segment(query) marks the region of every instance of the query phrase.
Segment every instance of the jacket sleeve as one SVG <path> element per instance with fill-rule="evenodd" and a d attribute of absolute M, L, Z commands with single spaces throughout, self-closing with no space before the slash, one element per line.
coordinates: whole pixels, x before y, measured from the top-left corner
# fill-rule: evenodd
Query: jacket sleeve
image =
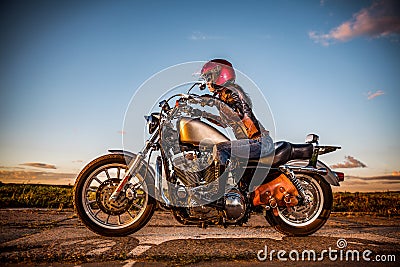
<path fill-rule="evenodd" d="M 238 114 L 241 120 L 242 119 L 243 119 L 246 114 L 249 117 L 251 117 L 252 112 L 250 107 L 249 106 L 239 94 L 235 92 L 233 92 L 232 91 L 231 96 L 233 100 L 233 107 L 234 109 Z"/>

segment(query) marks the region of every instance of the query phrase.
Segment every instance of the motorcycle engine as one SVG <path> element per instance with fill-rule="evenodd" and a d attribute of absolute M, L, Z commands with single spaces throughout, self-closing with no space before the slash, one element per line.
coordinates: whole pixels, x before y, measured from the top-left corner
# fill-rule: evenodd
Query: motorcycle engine
<path fill-rule="evenodd" d="M 173 168 L 175 176 L 180 179 L 184 185 L 190 187 L 202 185 L 210 183 L 215 180 L 219 177 L 219 166 L 216 166 L 212 160 L 212 155 L 208 153 L 204 152 L 202 153 L 191 152 L 187 153 L 183 153 L 175 157 L 173 161 Z"/>
<path fill-rule="evenodd" d="M 246 211 L 246 202 L 244 197 L 238 189 L 234 188 L 224 195 L 224 216 L 227 223 L 235 223 L 242 219 L 245 215 Z"/>
<path fill-rule="evenodd" d="M 236 224 L 245 217 L 246 211 L 246 203 L 245 198 L 238 189 L 234 188 L 224 195 L 223 200 L 223 211 L 219 210 L 214 207 L 200 205 L 193 199 L 189 200 L 189 204 L 190 204 L 188 209 L 190 217 L 197 220 L 204 221 L 212 222 L 214 224 L 219 224 L 221 221 L 225 224 Z"/>
<path fill-rule="evenodd" d="M 214 223 L 218 223 L 220 215 L 219 211 L 212 207 L 198 205 L 198 204 L 195 200 L 191 199 L 189 202 L 190 206 L 189 207 L 189 213 L 192 218 L 195 218 L 202 221 L 214 221 Z"/>

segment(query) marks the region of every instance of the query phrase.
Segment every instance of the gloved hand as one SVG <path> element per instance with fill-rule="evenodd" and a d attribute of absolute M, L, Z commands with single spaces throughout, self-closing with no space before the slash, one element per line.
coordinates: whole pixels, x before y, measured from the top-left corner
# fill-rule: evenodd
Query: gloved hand
<path fill-rule="evenodd" d="M 201 104 L 203 107 L 206 106 L 213 107 L 214 105 L 214 97 L 208 94 L 205 94 L 201 96 Z"/>
<path fill-rule="evenodd" d="M 198 109 L 192 109 L 191 114 L 192 115 L 196 117 L 201 117 L 203 115 L 203 111 L 202 111 Z"/>

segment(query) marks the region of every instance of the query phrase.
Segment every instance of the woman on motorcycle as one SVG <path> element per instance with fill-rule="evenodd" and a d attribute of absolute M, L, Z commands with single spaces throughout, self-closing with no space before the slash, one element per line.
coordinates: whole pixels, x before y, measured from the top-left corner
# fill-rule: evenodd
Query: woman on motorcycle
<path fill-rule="evenodd" d="M 222 102 L 217 106 L 220 112 L 220 115 L 225 124 L 229 124 L 232 128 L 237 139 L 228 142 L 220 143 L 215 146 L 215 153 L 221 164 L 226 165 L 228 160 L 233 156 L 250 159 L 257 159 L 265 156 L 271 153 L 274 149 L 274 145 L 268 131 L 264 129 L 260 122 L 256 118 L 252 110 L 252 104 L 250 99 L 240 86 L 234 83 L 236 76 L 232 65 L 229 61 L 222 59 L 213 59 L 205 64 L 201 71 L 201 76 L 207 83 L 207 87 L 212 94 Z"/>

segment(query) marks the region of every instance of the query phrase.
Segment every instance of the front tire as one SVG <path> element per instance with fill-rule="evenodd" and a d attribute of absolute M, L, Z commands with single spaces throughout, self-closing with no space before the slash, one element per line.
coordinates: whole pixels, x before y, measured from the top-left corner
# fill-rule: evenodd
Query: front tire
<path fill-rule="evenodd" d="M 109 200 L 110 196 L 128 170 L 127 163 L 131 161 L 132 157 L 120 154 L 109 154 L 100 157 L 89 163 L 81 172 L 78 176 L 74 188 L 74 204 L 77 214 L 83 223 L 91 230 L 99 235 L 108 236 L 125 236 L 133 233 L 145 226 L 152 216 L 156 206 L 156 200 L 152 197 L 154 190 L 154 181 L 148 172 L 146 176 L 142 170 L 134 177 L 132 177 L 129 183 L 129 192 L 122 192 L 117 201 Z"/>
<path fill-rule="evenodd" d="M 274 227 L 278 231 L 288 236 L 305 236 L 313 234 L 325 224 L 329 217 L 331 212 L 333 201 L 332 191 L 330 186 L 320 175 L 311 175 L 299 173 L 296 173 L 296 177 L 301 183 L 305 190 L 306 194 L 310 196 L 312 200 L 309 204 L 299 204 L 288 209 L 287 207 L 278 207 L 278 216 L 275 216 L 270 210 L 266 215 L 266 219 L 270 225 Z"/>

